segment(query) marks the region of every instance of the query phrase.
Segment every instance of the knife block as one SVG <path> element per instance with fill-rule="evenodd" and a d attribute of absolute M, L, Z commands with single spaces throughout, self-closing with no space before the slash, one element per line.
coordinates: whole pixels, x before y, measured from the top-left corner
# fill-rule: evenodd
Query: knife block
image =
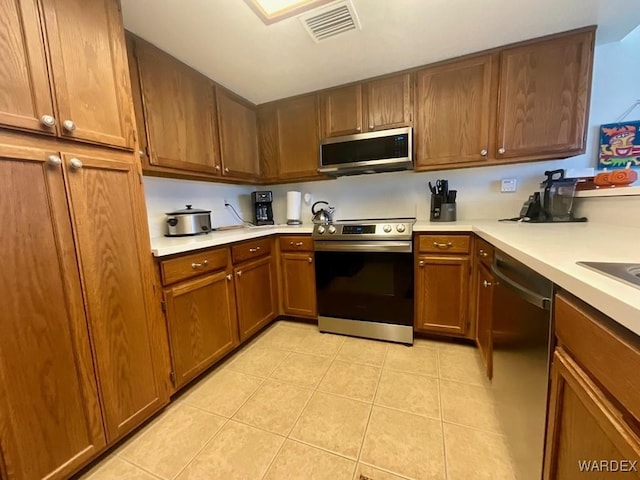
<path fill-rule="evenodd" d="M 430 219 L 433 222 L 449 222 L 456 221 L 457 213 L 456 203 L 445 203 L 443 195 L 431 194 Z"/>

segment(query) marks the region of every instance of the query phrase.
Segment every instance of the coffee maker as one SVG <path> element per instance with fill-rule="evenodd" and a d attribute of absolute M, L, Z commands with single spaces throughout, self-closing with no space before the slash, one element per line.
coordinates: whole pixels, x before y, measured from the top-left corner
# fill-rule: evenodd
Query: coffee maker
<path fill-rule="evenodd" d="M 272 206 L 273 197 L 272 195 L 272 191 L 254 191 L 251 195 L 253 205 L 254 221 L 254 225 L 274 225 Z"/>

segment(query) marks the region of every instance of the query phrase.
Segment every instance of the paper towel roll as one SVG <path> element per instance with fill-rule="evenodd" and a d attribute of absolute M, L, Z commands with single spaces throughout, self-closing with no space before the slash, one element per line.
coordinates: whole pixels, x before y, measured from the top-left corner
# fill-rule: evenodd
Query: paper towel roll
<path fill-rule="evenodd" d="M 287 191 L 287 224 L 292 225 L 297 225 L 301 224 L 301 192 L 297 191 Z"/>

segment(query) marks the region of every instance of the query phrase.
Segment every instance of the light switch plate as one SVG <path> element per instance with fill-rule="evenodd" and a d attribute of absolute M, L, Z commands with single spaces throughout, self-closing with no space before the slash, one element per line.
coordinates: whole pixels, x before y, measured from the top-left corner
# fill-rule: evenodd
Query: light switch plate
<path fill-rule="evenodd" d="M 517 190 L 517 179 L 513 178 L 508 178 L 510 179 L 502 179 L 501 182 L 501 192 L 504 193 L 509 193 L 516 192 Z"/>

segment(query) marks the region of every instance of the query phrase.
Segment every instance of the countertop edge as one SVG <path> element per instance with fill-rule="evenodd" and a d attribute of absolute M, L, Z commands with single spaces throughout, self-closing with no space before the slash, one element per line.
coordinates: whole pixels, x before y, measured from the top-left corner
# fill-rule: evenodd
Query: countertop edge
<path fill-rule="evenodd" d="M 616 280 L 592 273 L 579 271 L 573 272 L 564 271 L 560 266 L 554 264 L 552 258 L 545 259 L 543 255 L 538 256 L 521 245 L 516 246 L 498 232 L 492 231 L 497 224 L 496 220 L 479 220 L 463 222 L 440 222 L 418 221 L 414 226 L 414 233 L 442 232 L 463 232 L 474 233 L 524 264 L 541 274 L 560 287 L 584 301 L 636 334 L 640 336 L 640 291 L 636 292 L 635 287 L 625 285 Z M 210 236 L 173 238 L 159 237 L 151 240 L 152 254 L 157 258 L 208 248 L 279 234 L 294 234 L 308 235 L 312 233 L 313 225 L 292 226 L 276 225 L 277 226 L 252 229 L 232 230 L 214 233 Z"/>

